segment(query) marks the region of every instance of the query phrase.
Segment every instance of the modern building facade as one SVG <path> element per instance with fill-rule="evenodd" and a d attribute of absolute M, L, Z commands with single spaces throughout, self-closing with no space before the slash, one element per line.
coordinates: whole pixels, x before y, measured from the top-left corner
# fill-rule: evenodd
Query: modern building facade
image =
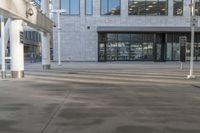
<path fill-rule="evenodd" d="M 190 0 L 58 0 L 53 0 L 53 9 L 65 9 L 66 13 L 61 14 L 61 25 L 62 29 L 61 34 L 61 57 L 62 61 L 175 61 L 179 60 L 180 55 L 179 48 L 180 50 L 179 37 L 182 36 L 187 36 L 186 56 L 189 60 L 190 52 L 190 25 L 191 27 L 190 19 Z M 200 36 L 199 29 L 197 26 L 195 37 L 195 60 L 200 60 Z M 55 26 L 54 31 L 54 60 L 57 60 L 57 29 Z M 200 16 L 200 1 L 196 0 L 196 15 Z M 56 21 L 56 15 L 54 15 L 55 23 Z"/>

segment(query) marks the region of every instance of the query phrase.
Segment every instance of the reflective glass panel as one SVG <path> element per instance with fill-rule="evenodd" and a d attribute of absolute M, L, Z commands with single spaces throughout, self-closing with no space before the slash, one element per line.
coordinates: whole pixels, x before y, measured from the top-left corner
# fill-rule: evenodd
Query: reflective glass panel
<path fill-rule="evenodd" d="M 71 0 L 70 3 L 70 14 L 73 15 L 79 15 L 80 13 L 80 0 Z"/>
<path fill-rule="evenodd" d="M 63 14 L 72 15 L 79 15 L 80 13 L 80 0 L 60 0 L 60 4 L 61 4 L 60 8 L 63 9 L 67 10 L 65 11 L 67 12 Z"/>
<path fill-rule="evenodd" d="M 128 8 L 129 15 L 164 15 L 164 16 L 168 14 L 168 0 L 129 0 L 129 10 Z"/>
<path fill-rule="evenodd" d="M 120 15 L 121 7 L 121 5 L 120 0 L 101 0 L 101 15 Z"/>
<path fill-rule="evenodd" d="M 174 16 L 182 16 L 183 14 L 183 0 L 174 0 L 174 11 L 173 9 L 174 13 Z"/>
<path fill-rule="evenodd" d="M 158 15 L 168 15 L 168 0 L 159 0 L 159 4 Z"/>
<path fill-rule="evenodd" d="M 69 3 L 70 0 L 60 0 L 60 8 L 66 10 L 67 13 L 68 11 L 68 14 L 70 10 Z"/>
<path fill-rule="evenodd" d="M 200 16 L 200 0 L 195 0 L 195 14 L 199 16 Z"/>
<path fill-rule="evenodd" d="M 145 15 L 146 14 L 145 3 L 146 3 L 145 0 L 129 0 L 129 10 L 128 8 L 129 12 L 128 10 L 129 14 L 130 15 Z"/>
<path fill-rule="evenodd" d="M 147 0 L 146 3 L 146 15 L 158 15 L 158 4 L 157 0 Z"/>
<path fill-rule="evenodd" d="M 118 60 L 129 60 L 129 51 L 130 47 L 129 49 L 130 43 L 131 42 L 118 42 Z"/>
<path fill-rule="evenodd" d="M 88 15 L 92 15 L 93 13 L 93 0 L 85 0 L 85 14 Z"/>

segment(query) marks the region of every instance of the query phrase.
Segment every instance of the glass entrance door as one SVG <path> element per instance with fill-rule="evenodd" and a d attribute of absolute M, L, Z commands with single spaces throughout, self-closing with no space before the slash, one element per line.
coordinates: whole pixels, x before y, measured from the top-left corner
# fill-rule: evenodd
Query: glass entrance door
<path fill-rule="evenodd" d="M 99 57 L 98 60 L 99 58 L 99 61 L 103 62 L 101 61 L 106 61 L 106 50 L 105 43 L 99 43 L 99 55 L 98 53 Z"/>
<path fill-rule="evenodd" d="M 165 33 L 158 33 L 157 35 L 156 33 L 156 38 L 154 48 L 154 61 L 162 62 L 165 61 L 165 55 L 166 51 L 165 53 L 166 49 L 166 46 L 165 48 L 166 43 L 165 38 Z"/>

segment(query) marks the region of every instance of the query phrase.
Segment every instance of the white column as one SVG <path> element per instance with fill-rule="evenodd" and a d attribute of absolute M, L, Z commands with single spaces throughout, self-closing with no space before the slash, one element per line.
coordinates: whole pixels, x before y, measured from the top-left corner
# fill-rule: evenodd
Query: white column
<path fill-rule="evenodd" d="M 23 78 L 24 76 L 24 47 L 23 43 L 20 42 L 20 32 L 23 32 L 22 20 L 11 20 L 10 29 L 10 42 L 11 58 L 12 58 L 11 61 L 11 70 L 12 78 Z"/>
<path fill-rule="evenodd" d="M 1 48 L 2 50 L 1 46 L 2 48 L 1 41 L 1 36 L 0 39 L 0 70 L 2 66 L 2 55 L 1 50 L 2 52 Z"/>
<path fill-rule="evenodd" d="M 50 61 L 50 33 L 44 33 L 44 32 L 40 35 L 42 35 L 42 61 L 43 69 L 50 69 L 51 68 Z"/>
<path fill-rule="evenodd" d="M 49 69 L 51 68 L 50 61 L 50 33 L 44 33 L 43 31 L 42 36 L 42 63 L 43 69 Z M 44 13 L 49 17 L 50 14 L 49 9 L 49 0 L 42 0 L 41 3 L 41 8 L 43 12 Z"/>
<path fill-rule="evenodd" d="M 4 18 L 5 17 L 1 16 L 1 48 L 0 46 L 1 52 L 1 61 L 2 67 L 1 65 L 2 69 L 1 67 L 2 73 L 1 71 L 2 75 L 2 79 L 5 79 L 6 77 L 5 61 L 5 39 L 4 34 L 5 36 L 4 29 L 5 27 L 4 22 Z"/>

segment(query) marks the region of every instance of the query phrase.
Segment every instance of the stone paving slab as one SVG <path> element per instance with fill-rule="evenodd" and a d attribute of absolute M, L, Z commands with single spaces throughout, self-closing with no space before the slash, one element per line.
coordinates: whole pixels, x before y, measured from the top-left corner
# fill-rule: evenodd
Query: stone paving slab
<path fill-rule="evenodd" d="M 181 70 L 177 69 L 175 63 L 158 64 L 148 63 L 141 64 L 125 63 L 65 63 L 60 67 L 54 64 L 52 70 L 42 70 L 40 64 L 26 64 L 26 78 L 19 80 L 12 79 L 0 80 L 0 133 L 200 133 L 200 82 L 198 64 L 197 64 L 195 72 L 198 78 L 194 80 L 188 80 L 184 78 L 187 73 L 187 69 Z"/>

